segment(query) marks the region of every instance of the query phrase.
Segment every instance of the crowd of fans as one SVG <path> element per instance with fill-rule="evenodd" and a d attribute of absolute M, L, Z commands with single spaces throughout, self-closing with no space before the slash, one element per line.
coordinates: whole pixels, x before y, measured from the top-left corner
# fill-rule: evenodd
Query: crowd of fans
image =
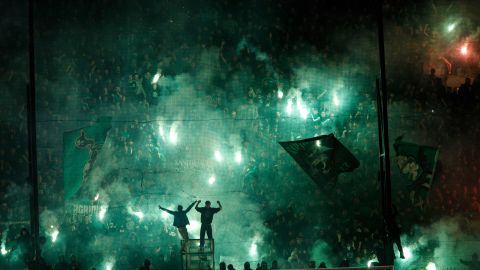
<path fill-rule="evenodd" d="M 323 241 L 330 247 L 329 258 L 314 258 L 339 264 L 346 258 L 354 265 L 361 265 L 373 257 L 379 246 L 382 232 L 379 204 L 372 191 L 378 191 L 377 170 L 377 125 L 371 65 L 350 65 L 353 57 L 330 45 L 321 46 L 322 38 L 291 42 L 286 37 L 294 27 L 290 22 L 276 30 L 267 29 L 265 25 L 241 25 L 230 15 L 221 23 L 212 20 L 182 36 L 167 35 L 173 40 L 164 37 L 164 32 L 153 27 L 152 21 L 158 14 L 136 5 L 126 21 L 140 19 L 133 24 L 118 24 L 118 30 L 106 35 L 104 31 L 71 35 L 72 25 L 92 29 L 97 23 L 121 21 L 123 12 L 108 19 L 93 6 L 87 11 L 94 19 L 81 22 L 83 13 L 75 10 L 44 18 L 39 24 L 37 97 L 40 211 L 53 210 L 65 217 L 57 224 L 64 237 L 67 253 L 76 254 L 87 262 L 102 260 L 103 253 L 91 255 L 83 249 L 81 240 L 115 234 L 128 241 L 130 248 L 116 251 L 114 242 L 97 246 L 117 258 L 116 264 L 136 268 L 145 257 L 152 258 L 154 265 L 164 266 L 174 263 L 178 254 L 175 234 L 168 226 L 156 231 L 154 221 L 139 222 L 134 217 L 118 218 L 127 215 L 120 209 L 100 224 L 90 217 L 73 218 L 59 208 L 64 205 L 61 133 L 86 119 L 93 120 L 105 115 L 124 120 L 115 123 L 109 138 L 116 147 L 123 149 L 123 154 L 112 158 L 153 167 L 168 162 L 159 148 L 157 115 L 177 116 L 171 110 L 190 108 L 194 116 L 196 105 L 175 97 L 180 88 L 192 88 L 207 110 L 221 116 L 224 121 L 204 123 L 210 127 L 238 130 L 242 141 L 242 151 L 248 158 L 242 169 L 243 191 L 261 206 L 265 214 L 265 226 L 273 232 L 260 248 L 266 261 L 278 261 L 282 267 L 306 267 L 314 256 L 311 248 Z M 398 219 L 405 233 L 409 234 L 414 224 L 427 224 L 443 216 L 465 215 L 466 219 L 478 218 L 480 211 L 478 152 L 473 146 L 480 135 L 480 127 L 474 118 L 479 112 L 480 78 L 472 77 L 457 87 L 447 86 L 448 76 L 433 69 L 428 75 L 416 68 L 424 52 L 411 49 L 409 58 L 400 60 L 393 50 L 388 83 L 391 126 L 394 136 L 410 129 L 409 140 L 440 147 L 441 155 L 432 189 L 423 210 L 412 204 L 405 180 L 393 163 L 394 200 L 400 211 Z M 22 95 L 11 96 L 0 110 L 2 117 L 0 161 L 0 214 L 2 238 L 8 251 L 22 250 L 22 228 L 27 225 L 30 188 L 27 182 L 26 106 Z M 333 132 L 354 154 L 358 160 L 373 163 L 361 167 L 332 186 L 312 188 L 314 183 L 297 181 L 301 171 L 282 150 L 270 145 L 280 139 L 292 140 Z M 340 108 L 331 103 L 331 91 L 302 85 L 300 75 L 294 71 L 298 67 L 319 67 L 333 76 L 345 76 L 345 94 L 352 103 Z M 401 11 L 407 26 L 389 28 L 389 36 L 408 36 L 414 45 L 428 43 L 431 38 L 424 26 L 418 28 L 414 12 Z M 289 101 L 301 100 L 310 110 L 307 119 L 285 112 Z M 22 88 L 12 82 L 20 80 L 22 72 L 14 68 L 1 80 L 7 88 Z M 360 33 L 368 32 L 371 23 L 365 14 L 353 24 Z M 68 265 L 62 255 L 54 269 L 79 269 L 76 255 Z M 45 255 L 54 258 L 66 250 L 56 250 L 47 240 L 43 249 L 56 251 Z M 337 24 L 333 15 L 334 33 L 341 33 L 350 26 Z M 175 29 L 178 18 L 172 18 L 161 24 Z M 185 121 L 184 130 L 195 130 L 199 123 Z M 181 84 L 182 74 L 189 74 L 194 83 Z M 137 182 L 130 184 L 132 193 L 142 193 Z M 370 60 L 370 55 L 355 55 L 353 61 Z M 303 22 L 300 27 L 308 28 L 323 24 Z M 240 37 L 247 37 L 247 44 L 239 49 Z M 50 27 L 68 17 L 71 23 Z M 166 239 L 167 245 L 158 246 L 157 239 Z M 258 19 L 252 14 L 245 14 L 250 22 Z M 266 264 L 260 262 L 257 269 L 267 269 Z M 157 73 L 160 77 L 158 83 L 151 83 Z M 0 265 L 12 257 L 2 256 Z M 119 180 L 114 174 L 107 181 Z M 292 8 L 291 17 L 300 12 Z M 264 41 L 261 36 L 270 36 L 270 40 Z M 411 68 L 396 70 L 403 65 Z M 143 17 L 134 19 L 136 12 Z"/>

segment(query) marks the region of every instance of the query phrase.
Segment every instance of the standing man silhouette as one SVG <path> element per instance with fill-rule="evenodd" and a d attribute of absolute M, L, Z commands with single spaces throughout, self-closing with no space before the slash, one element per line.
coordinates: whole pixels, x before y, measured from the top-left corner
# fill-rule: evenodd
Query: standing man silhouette
<path fill-rule="evenodd" d="M 211 203 L 210 201 L 206 201 L 205 203 L 205 207 L 199 207 L 201 200 L 199 200 L 196 205 L 195 208 L 197 211 L 201 213 L 201 218 L 200 239 L 200 250 L 203 250 L 204 245 L 205 241 L 205 233 L 207 233 L 208 239 L 213 239 L 212 234 L 212 228 L 211 224 L 213 220 L 213 215 L 217 213 L 221 210 L 222 210 L 222 206 L 218 200 L 217 202 L 219 207 L 215 208 L 211 207 Z"/>
<path fill-rule="evenodd" d="M 186 215 L 191 209 L 197 201 L 195 201 L 189 205 L 186 210 L 183 210 L 183 206 L 182 205 L 178 205 L 177 211 L 173 211 L 165 208 L 159 205 L 159 209 L 164 211 L 174 216 L 174 219 L 173 226 L 177 227 L 179 233 L 184 241 L 182 247 L 182 252 L 186 252 L 186 244 L 189 239 L 188 232 L 186 227 L 189 223 L 189 221 L 187 215 Z"/>

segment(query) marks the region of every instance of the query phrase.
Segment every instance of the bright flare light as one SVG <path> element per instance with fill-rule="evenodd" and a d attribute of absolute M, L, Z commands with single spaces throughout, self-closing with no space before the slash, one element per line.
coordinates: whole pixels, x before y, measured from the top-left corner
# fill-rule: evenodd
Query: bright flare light
<path fill-rule="evenodd" d="M 237 163 L 241 163 L 242 159 L 242 155 L 241 151 L 237 151 L 235 154 L 235 160 Z"/>
<path fill-rule="evenodd" d="M 157 83 L 160 77 L 160 74 L 158 73 L 156 73 L 153 78 L 152 83 L 153 84 Z"/>
<path fill-rule="evenodd" d="M 105 270 L 112 270 L 115 263 L 115 261 L 107 261 L 105 264 Z"/>
<path fill-rule="evenodd" d="M 159 133 L 162 139 L 165 141 L 165 133 L 163 127 L 164 126 L 159 126 Z"/>
<path fill-rule="evenodd" d="M 457 24 L 453 23 L 449 25 L 448 24 L 447 31 L 450 32 L 451 32 L 455 29 L 456 25 Z"/>
<path fill-rule="evenodd" d="M 51 239 L 53 243 L 56 242 L 57 238 L 59 234 L 59 232 L 56 228 L 52 233 L 51 235 Z"/>
<path fill-rule="evenodd" d="M 168 212 L 162 211 L 161 216 L 161 217 L 165 219 L 168 218 L 169 215 Z"/>
<path fill-rule="evenodd" d="M 255 257 L 258 255 L 257 248 L 257 247 L 256 243 L 252 243 L 250 246 L 249 253 L 250 256 Z"/>
<path fill-rule="evenodd" d="M 291 99 L 289 99 L 287 103 L 287 106 L 286 111 L 289 116 L 290 116 L 293 110 L 293 103 Z"/>
<path fill-rule="evenodd" d="M 214 176 L 212 176 L 208 179 L 208 183 L 211 185 L 215 183 L 216 179 Z"/>
<path fill-rule="evenodd" d="M 465 44 L 460 48 L 460 53 L 465 56 L 468 54 L 468 46 L 469 45 Z"/>
<path fill-rule="evenodd" d="M 170 129 L 169 136 L 170 143 L 174 144 L 175 145 L 177 143 L 178 139 L 178 134 L 177 134 L 174 126 L 173 125 Z"/>
<path fill-rule="evenodd" d="M 303 119 L 307 119 L 309 112 L 304 106 L 301 99 L 299 98 L 297 98 L 297 108 L 300 114 L 300 115 Z"/>
<path fill-rule="evenodd" d="M 144 217 L 144 216 L 143 212 L 139 211 L 134 212 L 132 213 L 139 218 L 141 221 Z"/>
<path fill-rule="evenodd" d="M 0 251 L 2 255 L 5 255 L 9 252 L 6 249 L 5 245 L 6 241 L 6 239 L 8 232 L 9 229 L 7 228 L 3 233 L 1 241 L 1 246 Z"/>
<path fill-rule="evenodd" d="M 369 267 L 371 267 L 373 262 L 377 262 L 379 261 L 375 258 L 370 260 L 367 262 L 367 267 L 371 268 Z"/>
<path fill-rule="evenodd" d="M 315 143 L 317 147 L 320 147 L 321 145 L 320 140 L 317 140 Z"/>
<path fill-rule="evenodd" d="M 221 155 L 220 151 L 216 150 L 214 153 L 214 156 L 217 161 L 220 162 L 223 160 L 223 156 Z"/>
<path fill-rule="evenodd" d="M 278 98 L 281 99 L 283 98 L 284 94 L 282 90 L 278 90 L 277 95 Z"/>
<path fill-rule="evenodd" d="M 426 268 L 426 270 L 436 270 L 436 266 L 435 263 L 431 262 L 429 262 Z"/>
<path fill-rule="evenodd" d="M 101 194 L 97 193 L 94 199 L 96 202 L 99 198 L 100 195 Z"/>
<path fill-rule="evenodd" d="M 144 215 L 144 213 L 140 211 L 132 211 L 134 210 L 130 207 L 132 206 L 130 206 L 127 208 L 129 213 L 136 216 L 141 220 L 143 219 Z"/>
<path fill-rule="evenodd" d="M 333 98 L 333 102 L 335 106 L 339 106 L 340 104 L 340 102 L 336 94 L 334 94 Z"/>
<path fill-rule="evenodd" d="M 404 247 L 403 250 L 405 259 L 407 260 L 411 258 L 412 257 L 412 253 L 410 248 L 408 247 Z"/>
<path fill-rule="evenodd" d="M 103 220 L 104 218 L 108 207 L 106 206 L 102 206 L 99 212 L 98 216 L 100 220 Z"/>

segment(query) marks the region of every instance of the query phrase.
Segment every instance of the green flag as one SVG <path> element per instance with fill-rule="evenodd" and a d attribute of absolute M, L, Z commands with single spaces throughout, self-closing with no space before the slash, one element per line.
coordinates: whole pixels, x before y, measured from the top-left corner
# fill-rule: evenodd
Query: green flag
<path fill-rule="evenodd" d="M 64 132 L 63 137 L 64 171 L 64 195 L 66 200 L 81 196 L 81 194 L 78 194 L 80 189 L 87 184 L 88 178 L 93 168 L 104 143 L 108 132 L 111 127 L 110 123 L 110 119 L 99 120 L 96 124 L 71 131 Z"/>
<path fill-rule="evenodd" d="M 402 141 L 402 137 L 398 137 L 393 144 L 396 154 L 395 161 L 401 173 L 407 175 L 407 176 L 411 183 L 409 184 L 410 192 L 410 198 L 413 205 L 423 207 L 424 202 L 432 183 L 435 171 L 439 151 L 438 148 L 434 147 L 405 142 Z"/>
<path fill-rule="evenodd" d="M 295 160 L 299 165 L 311 178 L 317 185 L 322 186 L 328 183 L 333 183 L 341 172 L 350 172 L 359 167 L 360 163 L 350 151 L 339 141 L 335 138 L 333 134 L 329 134 L 303 140 L 283 142 L 278 142 Z"/>

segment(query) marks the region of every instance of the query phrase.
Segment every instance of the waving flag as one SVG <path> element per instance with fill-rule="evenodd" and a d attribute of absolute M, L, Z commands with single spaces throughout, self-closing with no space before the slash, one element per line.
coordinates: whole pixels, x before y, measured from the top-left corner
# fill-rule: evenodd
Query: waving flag
<path fill-rule="evenodd" d="M 360 163 L 350 151 L 339 141 L 335 138 L 333 134 L 329 134 L 303 140 L 283 142 L 278 142 L 294 159 L 299 165 L 311 178 L 318 186 L 323 186 L 328 182 L 335 181 L 340 173 L 345 172 L 350 172 L 359 167 Z"/>
<path fill-rule="evenodd" d="M 67 200 L 79 195 L 78 193 L 82 186 L 86 184 L 104 143 L 108 132 L 111 127 L 110 122 L 110 118 L 106 121 L 100 121 L 94 125 L 85 127 L 64 133 L 63 138 L 64 170 L 64 193 Z"/>

